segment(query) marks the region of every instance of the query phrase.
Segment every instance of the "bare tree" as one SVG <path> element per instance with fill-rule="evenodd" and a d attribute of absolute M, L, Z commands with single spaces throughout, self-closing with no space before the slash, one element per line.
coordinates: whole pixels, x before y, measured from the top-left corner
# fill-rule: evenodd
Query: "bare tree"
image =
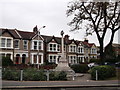
<path fill-rule="evenodd" d="M 78 30 L 82 30 L 84 27 L 86 31 L 86 35 L 93 35 L 91 34 L 95 32 L 95 33 L 97 36 L 97 38 L 99 42 L 100 48 L 100 59 L 103 60 L 104 56 L 103 48 L 104 44 L 104 39 L 107 32 L 109 29 L 112 32 L 111 37 L 109 44 L 112 44 L 115 33 L 117 31 L 120 29 L 120 24 L 119 26 L 120 18 L 120 12 L 119 8 L 120 2 L 83 2 L 80 0 L 75 1 L 69 2 L 67 12 L 67 16 L 72 17 L 73 17 L 73 18 L 70 23 L 67 24 L 72 27 L 71 31 Z"/>

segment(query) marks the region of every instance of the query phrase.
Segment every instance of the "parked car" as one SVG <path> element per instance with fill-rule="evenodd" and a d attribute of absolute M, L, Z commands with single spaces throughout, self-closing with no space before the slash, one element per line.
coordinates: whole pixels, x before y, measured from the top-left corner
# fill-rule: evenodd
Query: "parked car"
<path fill-rule="evenodd" d="M 104 62 L 104 65 L 111 65 L 111 63 L 109 62 Z"/>
<path fill-rule="evenodd" d="M 115 65 L 116 67 L 120 67 L 120 61 L 118 62 L 116 62 Z"/>
<path fill-rule="evenodd" d="M 90 68 L 97 66 L 100 66 L 96 63 L 89 63 L 88 66 Z"/>

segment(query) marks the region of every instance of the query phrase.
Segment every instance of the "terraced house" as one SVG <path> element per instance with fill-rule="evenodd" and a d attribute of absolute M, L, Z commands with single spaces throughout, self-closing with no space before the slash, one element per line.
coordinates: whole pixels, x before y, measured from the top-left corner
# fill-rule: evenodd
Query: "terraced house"
<path fill-rule="evenodd" d="M 33 32 L 23 31 L 22 31 L 15 29 L 0 29 L 0 53 L 1 57 L 4 56 L 6 57 L 7 55 L 14 63 L 15 64 L 29 64 L 27 63 L 34 64 L 38 64 L 40 65 L 47 61 L 49 62 L 58 64 L 59 60 L 59 59 L 61 56 L 61 37 L 50 36 L 42 35 L 38 31 L 37 26 L 33 28 Z M 95 44 L 93 43 L 89 43 L 88 40 L 81 41 L 72 39 L 73 40 L 70 40 L 68 35 L 65 35 L 64 38 L 64 52 L 69 63 L 70 64 L 84 63 L 89 62 L 90 59 L 93 58 L 97 58 L 97 48 Z"/>

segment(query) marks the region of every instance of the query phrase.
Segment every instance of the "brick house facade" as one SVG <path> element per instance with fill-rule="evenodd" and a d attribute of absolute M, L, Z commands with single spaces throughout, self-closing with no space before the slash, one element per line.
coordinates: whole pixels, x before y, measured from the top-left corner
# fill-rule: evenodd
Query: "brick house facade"
<path fill-rule="evenodd" d="M 60 56 L 61 56 L 61 37 L 50 36 L 40 35 L 41 34 L 37 31 L 37 27 L 35 27 L 34 29 L 33 27 L 33 32 L 23 31 L 22 31 L 15 29 L 0 29 L 0 55 L 3 56 L 8 56 L 13 60 L 14 64 L 20 64 L 22 63 L 27 64 L 29 63 L 34 64 L 40 64 L 40 65 L 47 61 L 50 62 L 58 64 Z M 68 35 L 65 35 L 64 38 L 64 50 L 66 54 L 66 57 L 70 65 L 71 64 L 83 63 L 90 62 L 88 61 L 92 58 L 97 58 L 97 48 L 95 44 L 93 43 L 89 43 L 88 40 L 83 41 L 75 40 L 74 39 L 70 40 Z"/>

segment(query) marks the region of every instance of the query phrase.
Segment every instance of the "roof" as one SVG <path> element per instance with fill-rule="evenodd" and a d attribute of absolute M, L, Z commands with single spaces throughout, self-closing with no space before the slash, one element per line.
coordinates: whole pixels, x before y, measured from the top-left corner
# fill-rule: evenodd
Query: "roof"
<path fill-rule="evenodd" d="M 119 47 L 120 49 L 120 44 L 117 44 L 113 43 L 112 46 L 115 47 Z"/>
<path fill-rule="evenodd" d="M 15 31 L 15 29 L 0 29 L 2 35 L 3 34 L 6 32 L 7 32 L 12 36 L 14 37 L 12 38 L 18 38 L 16 39 L 21 38 L 19 36 Z"/>
<path fill-rule="evenodd" d="M 0 29 L 0 31 L 2 31 L 1 35 L 2 34 L 6 32 L 7 32 L 13 36 L 13 38 L 18 39 L 28 39 L 26 40 L 32 39 L 32 37 L 36 34 L 34 32 L 22 31 L 15 29 Z"/>
<path fill-rule="evenodd" d="M 94 45 L 96 45 L 94 43 L 90 43 L 83 41 L 83 45 L 84 43 L 85 47 L 89 47 L 90 48 Z"/>
<path fill-rule="evenodd" d="M 33 32 L 23 31 L 17 30 L 17 31 L 22 38 L 23 39 L 29 39 L 27 40 L 32 39 L 32 37 L 36 34 Z"/>
<path fill-rule="evenodd" d="M 15 29 L 0 29 L 2 32 L 2 33 L 6 32 L 10 33 L 13 37 L 13 38 L 18 39 L 30 40 L 38 33 L 33 32 L 23 31 Z M 89 43 L 85 41 L 81 41 L 72 39 L 71 40 L 64 38 L 64 44 L 68 45 L 72 43 L 73 42 L 77 45 L 79 45 L 81 42 L 82 46 L 83 44 L 85 48 L 86 47 L 90 48 L 94 45 L 96 44 L 92 43 Z M 41 35 L 43 38 L 45 43 L 48 43 L 52 41 L 52 39 L 54 39 L 56 43 L 61 44 L 61 37 L 50 36 L 42 35 Z"/>

